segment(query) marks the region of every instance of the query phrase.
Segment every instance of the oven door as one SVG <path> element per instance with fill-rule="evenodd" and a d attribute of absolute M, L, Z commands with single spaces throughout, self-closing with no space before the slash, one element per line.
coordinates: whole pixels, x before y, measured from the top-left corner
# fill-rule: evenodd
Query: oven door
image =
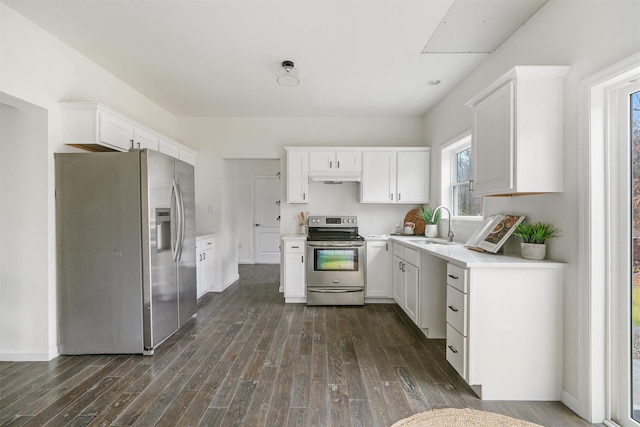
<path fill-rule="evenodd" d="M 322 242 L 308 241 L 307 246 L 307 266 L 306 277 L 307 287 L 323 287 L 327 288 L 352 287 L 364 287 L 365 280 L 364 269 L 365 263 L 364 242 Z"/>

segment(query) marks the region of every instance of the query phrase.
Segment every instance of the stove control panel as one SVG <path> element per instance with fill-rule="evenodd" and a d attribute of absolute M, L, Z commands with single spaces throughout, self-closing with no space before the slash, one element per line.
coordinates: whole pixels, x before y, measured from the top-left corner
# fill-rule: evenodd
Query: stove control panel
<path fill-rule="evenodd" d="M 357 216 L 310 216 L 308 220 L 308 225 L 312 227 L 357 227 Z"/>

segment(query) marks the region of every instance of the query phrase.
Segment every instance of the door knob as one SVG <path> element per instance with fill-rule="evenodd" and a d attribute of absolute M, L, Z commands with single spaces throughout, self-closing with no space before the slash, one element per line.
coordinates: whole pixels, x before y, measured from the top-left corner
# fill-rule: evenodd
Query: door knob
<path fill-rule="evenodd" d="M 255 224 L 255 227 L 259 227 L 261 225 L 259 224 Z"/>

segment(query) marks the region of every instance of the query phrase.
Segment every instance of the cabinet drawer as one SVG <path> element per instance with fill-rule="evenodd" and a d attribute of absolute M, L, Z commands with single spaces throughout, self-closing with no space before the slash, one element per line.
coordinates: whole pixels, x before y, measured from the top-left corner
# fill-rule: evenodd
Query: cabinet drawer
<path fill-rule="evenodd" d="M 405 247 L 399 244 L 394 242 L 393 245 L 393 255 L 398 257 L 404 259 L 404 251 Z"/>
<path fill-rule="evenodd" d="M 467 338 L 463 336 L 450 325 L 447 323 L 446 348 L 446 359 L 466 381 L 466 362 L 467 342 Z"/>
<path fill-rule="evenodd" d="M 288 253 L 304 253 L 305 249 L 305 242 L 300 240 L 286 240 L 285 243 L 285 252 Z"/>
<path fill-rule="evenodd" d="M 203 239 L 199 241 L 197 246 L 199 250 L 206 250 L 210 249 L 214 247 L 214 240 L 215 240 L 212 236 L 212 238 Z"/>
<path fill-rule="evenodd" d="M 464 336 L 467 336 L 467 295 L 463 293 L 451 286 L 447 286 L 447 301 L 446 322 L 454 328 Z"/>
<path fill-rule="evenodd" d="M 464 269 L 459 267 L 452 264 L 447 264 L 447 283 L 462 292 L 466 293 L 468 292 L 467 277 L 467 271 Z"/>
<path fill-rule="evenodd" d="M 415 265 L 413 266 L 418 266 L 419 252 L 416 250 L 411 248 L 405 247 L 404 248 L 404 259 L 409 263 Z"/>

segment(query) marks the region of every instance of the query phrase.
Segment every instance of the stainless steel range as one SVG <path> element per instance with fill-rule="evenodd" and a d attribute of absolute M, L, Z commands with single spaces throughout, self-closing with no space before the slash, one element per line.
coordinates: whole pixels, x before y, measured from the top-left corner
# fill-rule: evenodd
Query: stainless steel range
<path fill-rule="evenodd" d="M 364 305 L 365 265 L 365 245 L 364 238 L 358 235 L 357 216 L 313 216 L 308 219 L 309 228 L 307 242 L 307 269 L 306 273 L 307 289 L 307 305 Z"/>

